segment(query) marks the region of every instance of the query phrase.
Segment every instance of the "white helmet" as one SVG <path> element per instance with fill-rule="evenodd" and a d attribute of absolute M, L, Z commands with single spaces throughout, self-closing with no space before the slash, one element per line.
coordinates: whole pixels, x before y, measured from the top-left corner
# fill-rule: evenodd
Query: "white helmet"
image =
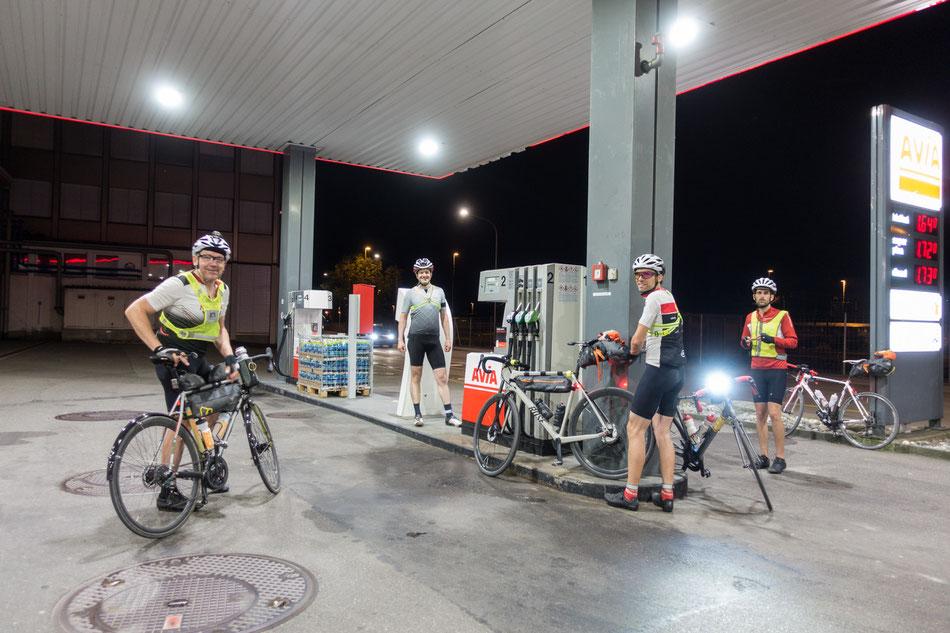
<path fill-rule="evenodd" d="M 652 270 L 659 274 L 665 274 L 665 264 L 662 258 L 656 255 L 647 253 L 641 255 L 635 259 L 632 265 L 632 269 L 635 271 L 638 269 L 647 269 Z"/>
<path fill-rule="evenodd" d="M 420 258 L 415 261 L 413 268 L 414 272 L 425 269 L 434 270 L 434 266 L 431 261 L 427 258 Z"/>
<path fill-rule="evenodd" d="M 775 282 L 771 279 L 767 277 L 761 277 L 753 281 L 752 288 L 753 293 L 757 288 L 764 288 L 770 290 L 773 294 L 777 292 L 777 286 Z"/>
<path fill-rule="evenodd" d="M 214 231 L 213 233 L 200 237 L 194 244 L 192 250 L 193 256 L 197 256 L 201 251 L 208 250 L 217 252 L 223 255 L 228 262 L 231 256 L 231 250 L 227 242 L 225 241 L 220 232 Z"/>

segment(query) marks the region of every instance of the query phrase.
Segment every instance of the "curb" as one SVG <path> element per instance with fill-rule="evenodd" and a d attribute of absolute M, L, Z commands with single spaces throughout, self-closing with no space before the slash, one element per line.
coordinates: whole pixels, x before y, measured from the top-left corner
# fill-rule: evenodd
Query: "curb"
<path fill-rule="evenodd" d="M 419 442 L 470 458 L 474 461 L 474 448 L 467 447 L 419 432 L 413 427 L 405 427 L 366 413 L 360 412 L 338 404 L 327 398 L 317 398 L 295 390 L 285 389 L 278 385 L 261 381 L 260 387 L 266 391 L 349 415 L 401 434 Z M 611 483 L 597 483 L 580 480 L 573 477 L 553 474 L 527 463 L 519 462 L 516 456 L 508 470 L 533 482 L 565 492 L 579 495 L 602 501 L 605 493 L 623 490 L 625 483 L 621 480 L 603 480 Z M 659 479 L 654 477 L 644 477 L 640 485 L 640 500 L 649 500 L 652 492 L 661 490 Z M 688 480 L 685 476 L 676 480 L 674 487 L 675 498 L 681 498 L 686 496 Z M 652 479 L 658 479 L 654 484 Z"/>

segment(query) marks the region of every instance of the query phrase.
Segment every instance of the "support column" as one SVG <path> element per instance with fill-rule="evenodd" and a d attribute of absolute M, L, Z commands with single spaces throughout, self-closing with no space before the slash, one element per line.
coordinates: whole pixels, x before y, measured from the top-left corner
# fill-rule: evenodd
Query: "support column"
<path fill-rule="evenodd" d="M 634 332 L 644 304 L 632 277 L 631 261 L 641 253 L 652 252 L 662 257 L 668 264 L 663 286 L 672 288 L 671 282 L 676 56 L 667 51 L 660 66 L 644 74 L 639 63 L 654 58 L 653 35 L 668 29 L 676 14 L 676 0 L 592 0 L 592 32 L 587 267 L 601 262 L 618 271 L 617 281 L 594 282 L 588 279 L 586 299 L 586 336 L 608 329 L 616 329 L 626 337 Z M 631 373 L 638 377 L 643 365 L 637 364 Z"/>
<path fill-rule="evenodd" d="M 292 291 L 313 289 L 313 256 L 315 217 L 315 148 L 288 144 L 284 149 L 282 177 L 283 181 L 281 202 L 279 278 L 278 291 L 278 315 L 287 315 L 288 309 L 288 293 Z M 284 347 L 289 349 L 292 359 L 294 340 L 287 340 Z M 283 323 L 279 316 L 278 325 L 278 338 L 283 331 Z"/>

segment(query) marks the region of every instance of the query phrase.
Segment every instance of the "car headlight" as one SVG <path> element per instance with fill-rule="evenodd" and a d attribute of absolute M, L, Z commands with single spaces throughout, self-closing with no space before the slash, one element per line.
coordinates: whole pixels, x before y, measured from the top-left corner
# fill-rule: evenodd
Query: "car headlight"
<path fill-rule="evenodd" d="M 370 336 L 370 338 L 374 341 L 378 339 L 378 335 L 375 333 L 371 333 Z"/>
<path fill-rule="evenodd" d="M 708 375 L 706 379 L 706 387 L 711 395 L 726 396 L 730 391 L 733 383 L 731 379 L 722 372 L 715 372 Z"/>
<path fill-rule="evenodd" d="M 395 335 L 391 333 L 390 333 L 386 335 L 389 340 L 393 340 L 395 339 Z"/>

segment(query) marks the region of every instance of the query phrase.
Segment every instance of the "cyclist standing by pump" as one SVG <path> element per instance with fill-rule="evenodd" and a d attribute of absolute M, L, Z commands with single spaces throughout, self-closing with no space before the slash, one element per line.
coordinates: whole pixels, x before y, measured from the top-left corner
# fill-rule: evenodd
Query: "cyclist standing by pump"
<path fill-rule="evenodd" d="M 662 482 L 662 490 L 651 495 L 652 502 L 667 512 L 673 511 L 673 484 L 675 455 L 670 428 L 676 408 L 676 399 L 685 382 L 686 359 L 683 341 L 683 320 L 672 294 L 661 285 L 665 274 L 665 262 L 655 254 L 643 254 L 634 260 L 632 267 L 638 291 L 645 300 L 645 306 L 630 345 L 632 355 L 644 353 L 647 366 L 637 386 L 627 424 L 628 446 L 627 450 L 628 466 L 627 484 L 624 491 L 606 494 L 605 499 L 609 505 L 634 510 L 638 509 L 638 486 L 645 459 L 645 432 L 651 421 L 659 453 Z"/>
<path fill-rule="evenodd" d="M 156 356 L 164 356 L 172 360 L 175 366 L 183 362 L 190 372 L 207 379 L 212 371 L 204 356 L 212 344 L 216 346 L 229 368 L 228 378 L 233 381 L 238 377 L 236 362 L 228 332 L 223 322 L 229 303 L 229 288 L 221 279 L 232 250 L 218 231 L 197 239 L 192 248 L 194 269 L 167 279 L 151 291 L 136 300 L 126 309 L 125 314 L 137 335 Z M 156 372 L 165 392 L 166 408 L 171 411 L 178 397 L 178 386 L 173 386 L 174 370 L 166 365 L 156 364 Z M 159 496 L 159 509 L 177 510 L 187 501 L 176 489 Z M 150 317 L 159 312 L 159 329 L 153 332 Z M 190 362 L 185 354 L 196 352 L 199 358 Z M 226 487 L 213 492 L 226 492 Z"/>
<path fill-rule="evenodd" d="M 444 408 L 446 426 L 461 426 L 461 421 L 453 414 L 445 359 L 440 341 L 440 324 L 445 333 L 446 341 L 444 347 L 445 352 L 451 351 L 452 344 L 444 291 L 430 282 L 435 268 L 428 258 L 419 258 L 412 267 L 419 284 L 407 292 L 399 316 L 397 337 L 399 351 L 408 350 L 411 374 L 410 393 L 415 415 L 414 424 L 418 427 L 424 426 L 420 406 L 421 396 L 421 380 L 424 358 L 428 358 Z M 413 316 L 409 326 L 408 339 L 404 337 L 409 313 Z"/>
<path fill-rule="evenodd" d="M 757 386 L 758 392 L 753 398 L 756 411 L 756 428 L 760 446 L 760 454 L 756 467 L 760 469 L 767 468 L 770 473 L 779 474 L 787 468 L 784 449 L 785 430 L 781 415 L 782 400 L 785 392 L 787 361 L 786 350 L 798 348 L 798 339 L 788 312 L 771 306 L 777 293 L 777 286 L 771 278 L 761 277 L 752 282 L 753 298 L 757 308 L 747 316 L 743 329 L 740 345 L 751 352 L 751 375 Z M 775 448 L 775 459 L 770 465 L 768 454 L 768 418 L 771 418 Z"/>

